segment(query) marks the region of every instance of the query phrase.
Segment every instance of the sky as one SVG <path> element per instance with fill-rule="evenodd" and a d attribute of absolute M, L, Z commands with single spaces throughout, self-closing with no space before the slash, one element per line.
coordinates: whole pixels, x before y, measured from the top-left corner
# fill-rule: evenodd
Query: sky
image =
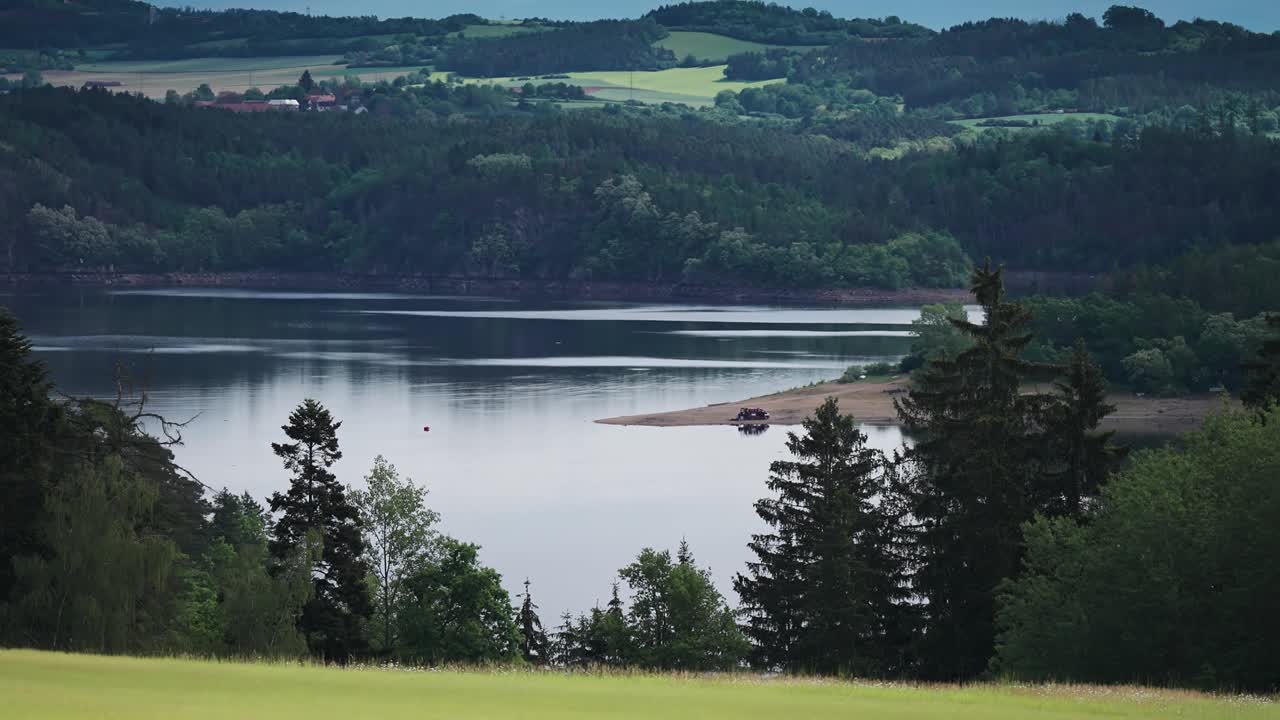
<path fill-rule="evenodd" d="M 783 3 L 797 7 L 811 6 L 844 17 L 879 17 L 893 15 L 937 29 L 948 27 L 961 22 L 992 17 L 1020 17 L 1030 19 L 1060 19 L 1073 11 L 1099 18 L 1111 4 L 1133 4 L 1145 7 L 1169 22 L 1199 17 L 1232 22 L 1260 32 L 1280 32 L 1280 3 L 1276 0 L 979 0 L 974 2 L 947 0 L 802 0 Z M 637 17 L 657 5 L 679 0 L 368 0 L 358 3 L 340 0 L 185 0 L 178 2 L 162 0 L 160 4 L 202 8 L 250 7 L 305 12 L 309 6 L 313 13 L 335 15 L 373 14 L 382 17 L 437 17 L 469 12 L 492 18 L 548 17 L 558 19 L 584 20 L 605 17 Z"/>

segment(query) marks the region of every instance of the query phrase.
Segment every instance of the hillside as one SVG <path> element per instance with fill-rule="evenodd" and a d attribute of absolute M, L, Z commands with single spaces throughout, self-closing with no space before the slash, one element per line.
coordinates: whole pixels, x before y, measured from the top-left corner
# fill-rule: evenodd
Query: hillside
<path fill-rule="evenodd" d="M 96 93 L 39 90 L 0 97 L 0 181 L 5 260 L 12 269 L 116 268 L 182 270 L 305 269 L 394 270 L 478 276 L 746 284 L 778 287 L 958 287 L 972 258 L 992 256 L 1022 270 L 1097 272 L 1166 263 L 1192 250 L 1266 243 L 1280 236 L 1280 211 L 1273 202 L 1280 144 L 1245 132 L 1149 129 L 1129 140 L 1098 125 L 1098 137 L 1078 137 L 1080 125 L 959 144 L 953 152 L 911 154 L 886 162 L 853 141 L 787 128 L 728 123 L 683 112 L 534 113 L 510 107 L 506 92 L 477 85 L 426 84 L 396 90 L 364 89 L 357 99 L 375 111 L 368 116 L 330 113 L 238 115 Z M 867 115 L 861 132 L 898 128 L 898 117 Z"/>

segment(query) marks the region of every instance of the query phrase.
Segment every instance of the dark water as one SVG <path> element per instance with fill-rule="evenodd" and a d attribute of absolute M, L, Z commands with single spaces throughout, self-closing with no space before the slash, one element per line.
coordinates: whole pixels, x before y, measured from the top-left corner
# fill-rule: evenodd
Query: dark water
<path fill-rule="evenodd" d="M 286 486 L 289 478 L 269 449 L 291 409 L 307 396 L 320 399 L 343 423 L 339 436 L 345 457 L 335 468 L 343 483 L 359 484 L 378 453 L 430 489 L 430 504 L 443 514 L 442 530 L 483 546 L 482 559 L 500 570 L 513 593 L 528 575 L 548 623 L 564 609 L 584 610 L 607 596 L 615 572 L 645 546 L 673 548 L 683 536 L 733 602 L 729 581 L 747 559 L 746 541 L 759 526 L 751 504 L 763 494 L 768 464 L 783 454 L 786 429 L 775 427 L 751 436 L 729 428 L 626 428 L 594 424 L 600 418 L 736 400 L 838 376 L 848 364 L 899 358 L 907 349 L 906 326 L 917 314 L 915 309 L 824 309 L 632 305 L 616 303 L 558 304 L 416 296 L 212 291 L 167 291 L 134 293 L 68 292 L 59 295 L 0 298 L 13 307 L 65 393 L 109 396 L 115 364 L 122 361 L 147 388 L 153 409 L 175 420 L 195 416 L 177 458 L 206 484 L 265 496 Z M 890 450 L 902 441 L 896 428 L 868 427 L 872 444 Z"/>

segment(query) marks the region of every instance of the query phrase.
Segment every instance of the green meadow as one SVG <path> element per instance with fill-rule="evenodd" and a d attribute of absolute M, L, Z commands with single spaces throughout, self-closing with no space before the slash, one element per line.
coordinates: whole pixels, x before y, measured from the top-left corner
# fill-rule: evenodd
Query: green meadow
<path fill-rule="evenodd" d="M 979 124 L 989 120 L 1006 121 L 1025 121 L 1031 123 L 1037 122 L 1041 125 L 1050 125 L 1069 120 L 1085 121 L 1100 120 L 1114 121 L 1121 118 L 1115 115 L 1102 113 L 1037 113 L 1005 116 L 1001 117 L 955 120 L 950 122 L 971 129 L 981 130 L 996 129 L 989 126 L 983 126 Z M 1006 129 L 1023 129 L 1021 128 L 1002 128 Z"/>
<path fill-rule="evenodd" d="M 593 99 L 620 102 L 632 99 L 647 103 L 675 102 L 697 106 L 711 104 L 718 93 L 724 90 L 739 91 L 747 87 L 755 87 L 786 81 L 781 79 L 748 83 L 728 81 L 723 77 L 724 66 L 676 68 L 658 71 L 607 71 L 567 73 L 568 79 L 546 80 L 539 79 L 523 80 L 512 78 L 467 79 L 466 82 L 517 86 L 529 83 L 562 82 L 596 89 L 590 94 Z"/>
<path fill-rule="evenodd" d="M 680 718 L 896 720 L 958 719 L 987 720 L 1174 718 L 1198 720 L 1280 718 L 1280 706 L 1263 699 L 1210 697 L 1189 692 L 1078 686 L 902 686 L 871 683 L 769 679 L 745 675 L 706 678 L 648 675 L 583 675 L 554 672 L 345 670 L 290 665 L 88 656 L 28 651 L 0 651 L 0 697 L 4 698 L 3 716 L 12 720 L 73 720 L 83 718 L 272 718 L 276 720 L 338 718 L 408 719 L 533 718 Z"/>
<path fill-rule="evenodd" d="M 512 23 L 493 23 L 485 25 L 468 25 L 459 33 L 467 38 L 480 39 L 497 38 L 533 32 L 540 32 L 552 29 L 547 27 L 538 25 L 519 25 Z"/>
<path fill-rule="evenodd" d="M 761 52 L 768 49 L 780 47 L 802 51 L 814 50 L 824 46 L 790 46 L 774 45 L 742 40 L 712 33 L 685 31 L 673 31 L 667 36 L 653 45 L 671 50 L 679 60 L 691 55 L 700 60 L 722 62 L 732 55 L 747 52 Z"/>

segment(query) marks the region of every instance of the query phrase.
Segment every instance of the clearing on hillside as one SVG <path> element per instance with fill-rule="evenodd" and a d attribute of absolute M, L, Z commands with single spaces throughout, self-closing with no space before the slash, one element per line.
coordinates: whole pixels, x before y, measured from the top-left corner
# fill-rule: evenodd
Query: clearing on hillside
<path fill-rule="evenodd" d="M 631 99 L 646 103 L 674 102 L 697 106 L 711 105 L 718 93 L 725 90 L 738 91 L 748 87 L 757 87 L 786 81 L 782 79 L 753 82 L 741 82 L 729 81 L 724 78 L 724 65 L 695 68 L 676 68 L 658 71 L 605 71 L 568 73 L 556 79 L 488 78 L 467 79 L 466 82 L 517 87 L 529 82 L 536 84 L 555 82 L 580 85 L 587 89 L 589 96 L 597 100 L 624 102 Z"/>
<path fill-rule="evenodd" d="M 1019 122 L 1036 123 L 1040 126 L 1056 124 L 1068 120 L 1075 120 L 1084 122 L 1096 120 L 1116 121 L 1122 118 L 1116 115 L 1100 113 L 1037 113 L 987 118 L 967 119 L 950 121 L 951 123 L 975 130 L 1004 129 L 1026 129 L 1025 127 L 1015 126 L 983 125 L 988 122 Z"/>
<path fill-rule="evenodd" d="M 671 31 L 668 36 L 653 44 L 671 51 L 681 60 L 690 55 L 702 61 L 724 62 L 729 56 L 747 52 L 760 52 L 774 48 L 784 48 L 804 52 L 820 49 L 827 46 L 794 46 L 774 45 L 742 40 L 712 33 L 691 31 Z"/>
<path fill-rule="evenodd" d="M 455 38 L 460 35 L 470 39 L 479 39 L 498 38 L 521 34 L 546 31 L 552 28 L 540 25 L 520 25 L 512 23 L 493 23 L 485 25 L 468 25 L 458 33 L 454 33 Z"/>
<path fill-rule="evenodd" d="M 919 687 L 763 678 L 749 674 L 704 678 L 578 675 L 557 672 L 342 670 L 284 664 L 249 664 L 163 659 L 143 659 L 0 650 L 0 697 L 5 697 L 5 717 L 17 719 L 72 720 L 83 718 L 262 718 L 307 720 L 365 718 L 395 719 L 542 718 L 681 718 L 893 720 L 968 719 L 977 720 L 1179 718 L 1206 720 L 1277 718 L 1277 705 L 1262 699 L 1218 698 L 1185 692 L 1128 688 L 968 686 Z"/>

